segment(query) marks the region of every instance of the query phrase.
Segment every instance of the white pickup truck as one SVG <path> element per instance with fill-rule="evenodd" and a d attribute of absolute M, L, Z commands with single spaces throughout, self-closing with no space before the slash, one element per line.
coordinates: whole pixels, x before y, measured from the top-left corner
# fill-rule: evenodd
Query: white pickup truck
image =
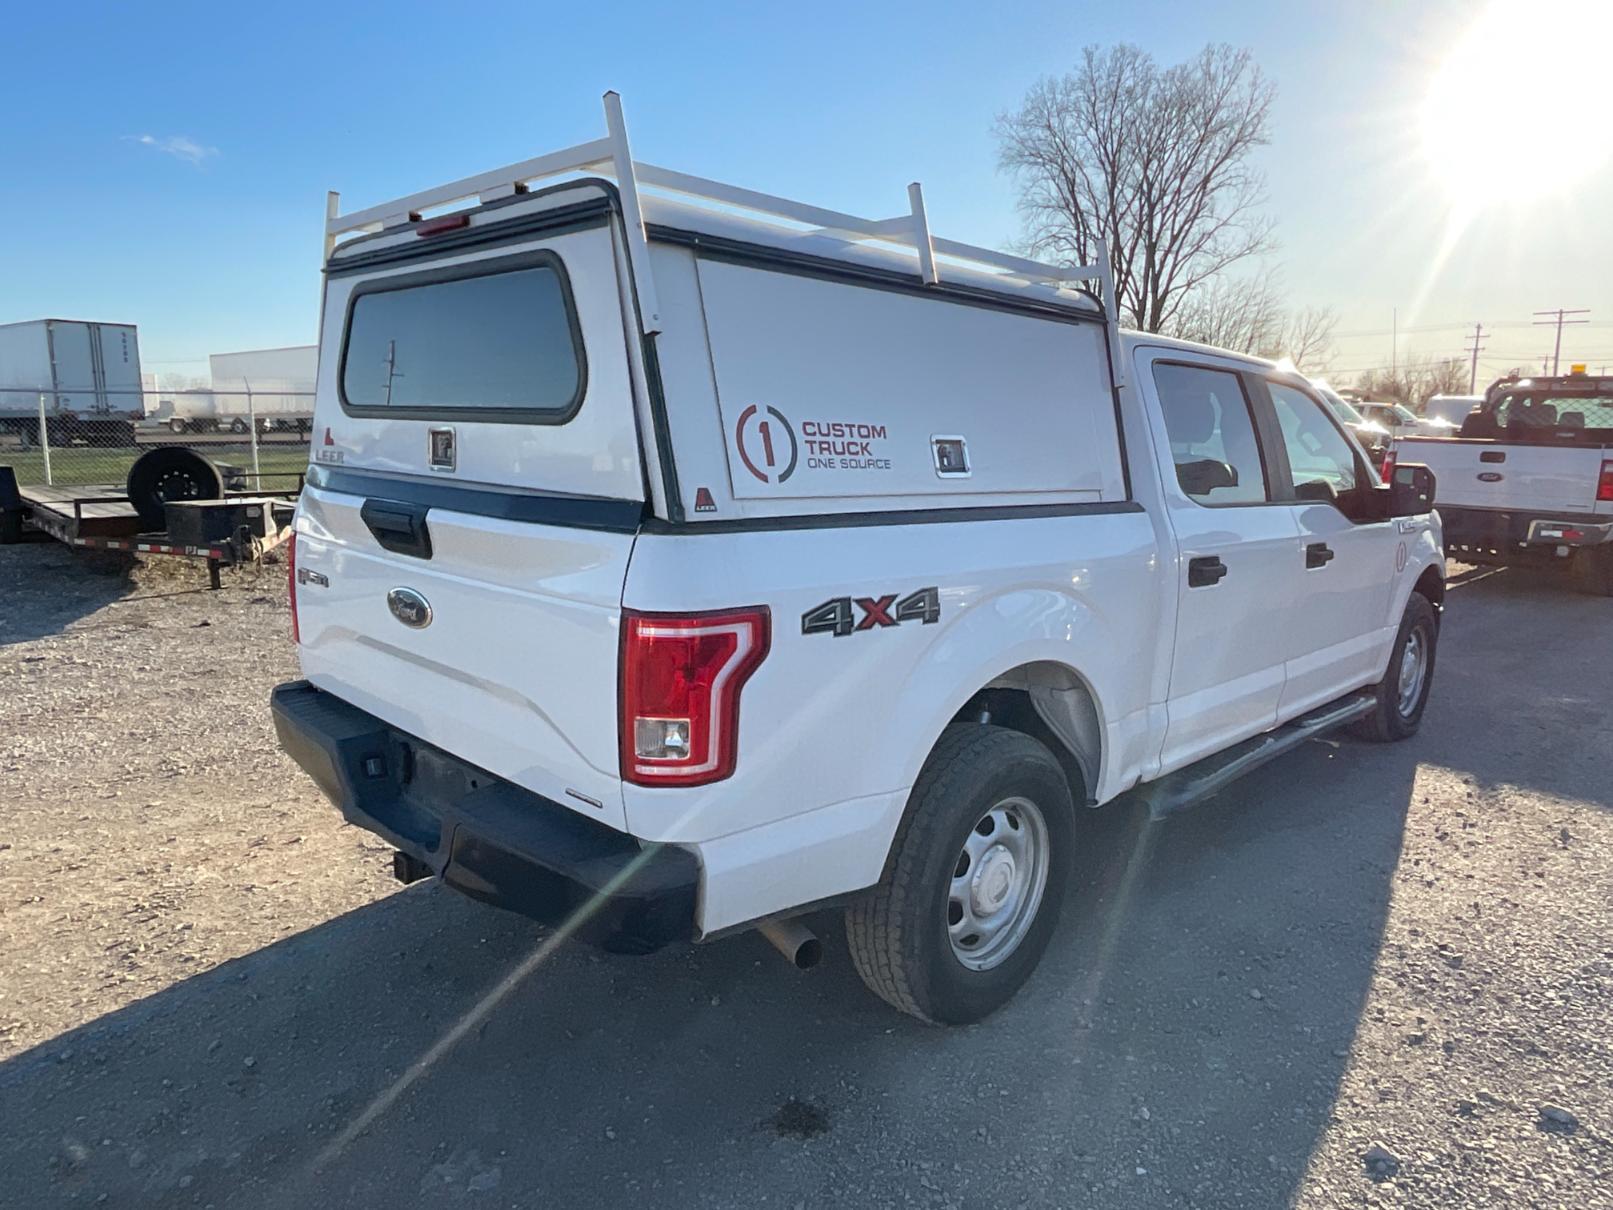
<path fill-rule="evenodd" d="M 614 94 L 606 95 L 609 137 L 344 217 L 331 202 L 312 468 L 296 519 L 291 586 L 304 680 L 276 688 L 272 708 L 281 743 L 350 819 L 391 842 L 400 879 L 425 877 L 623 948 L 758 930 L 802 965 L 820 949 L 796 918 L 811 909 L 843 907 L 855 966 L 872 989 L 896 1007 L 935 1023 L 977 1020 L 1015 993 L 1047 947 L 1064 895 L 1080 810 L 1137 790 L 1161 815 L 1192 803 L 1307 738 L 1349 724 L 1371 739 L 1396 740 L 1417 730 L 1433 672 L 1445 571 L 1429 473 L 1407 465 L 1386 485 L 1307 383 L 1265 361 L 1117 329 L 1107 266 L 1054 267 L 933 237 L 917 186 L 899 218 L 867 220 L 633 162 Z"/>
<path fill-rule="evenodd" d="M 1578 372 L 1566 376 L 1500 379 L 1488 389 L 1482 404 L 1464 418 L 1458 437 L 1401 437 L 1398 443 L 1401 455 L 1429 465 L 1438 479 L 1437 509 L 1443 521 L 1448 552 L 1454 558 L 1481 564 L 1565 566 L 1584 590 L 1613 596 L 1613 378 L 1597 378 Z"/>

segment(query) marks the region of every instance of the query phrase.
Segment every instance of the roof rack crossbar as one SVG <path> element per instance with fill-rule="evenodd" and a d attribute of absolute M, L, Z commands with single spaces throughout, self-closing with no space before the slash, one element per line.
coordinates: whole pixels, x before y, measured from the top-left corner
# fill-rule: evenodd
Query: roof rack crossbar
<path fill-rule="evenodd" d="M 614 178 L 621 196 L 630 260 L 639 296 L 641 324 L 647 336 L 661 329 L 639 198 L 641 185 L 712 205 L 771 216 L 802 225 L 804 234 L 826 236 L 853 243 L 876 240 L 915 254 L 921 279 L 932 286 L 942 281 L 941 259 L 984 268 L 1008 290 L 1044 289 L 1066 297 L 1077 292 L 1098 302 L 1105 310 L 1117 386 L 1122 374 L 1113 277 L 1106 246 L 1099 244 L 1094 265 L 1059 266 L 931 235 L 921 187 L 916 181 L 908 186 L 909 212 L 887 219 L 869 219 L 633 160 L 618 94 L 612 91 L 603 95 L 607 136 L 340 216 L 336 193 L 328 195 L 324 242 L 328 260 L 340 235 L 401 227 L 418 220 L 422 212 L 474 199 L 482 202 L 519 193 L 536 181 L 581 173 L 593 173 Z"/>

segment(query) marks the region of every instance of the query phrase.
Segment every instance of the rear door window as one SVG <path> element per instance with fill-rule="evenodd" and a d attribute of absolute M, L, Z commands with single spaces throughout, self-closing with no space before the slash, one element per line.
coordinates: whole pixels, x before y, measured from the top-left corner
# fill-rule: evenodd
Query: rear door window
<path fill-rule="evenodd" d="M 1156 362 L 1154 376 L 1178 481 L 1185 494 L 1201 504 L 1217 505 L 1265 502 L 1269 496 L 1253 420 L 1240 378 L 1236 373 L 1204 367 Z"/>
<path fill-rule="evenodd" d="M 379 281 L 358 287 L 350 309 L 340 371 L 342 404 L 350 414 L 368 416 L 407 415 L 564 423 L 581 405 L 586 377 L 584 353 L 567 280 L 557 257 L 546 253 L 491 267 L 485 263 Z"/>

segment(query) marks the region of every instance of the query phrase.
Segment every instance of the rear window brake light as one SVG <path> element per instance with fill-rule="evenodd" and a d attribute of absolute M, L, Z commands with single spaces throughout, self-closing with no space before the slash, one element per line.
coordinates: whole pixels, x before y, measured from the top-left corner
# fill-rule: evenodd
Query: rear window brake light
<path fill-rule="evenodd" d="M 414 233 L 419 237 L 428 237 L 465 228 L 469 225 L 469 214 L 459 213 L 417 222 Z"/>

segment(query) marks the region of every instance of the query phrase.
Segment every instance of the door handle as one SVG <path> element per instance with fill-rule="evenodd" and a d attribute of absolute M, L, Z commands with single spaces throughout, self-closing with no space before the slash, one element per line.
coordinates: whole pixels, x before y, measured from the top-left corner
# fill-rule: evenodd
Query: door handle
<path fill-rule="evenodd" d="M 1324 542 L 1307 544 L 1305 552 L 1306 557 L 1305 562 L 1307 569 L 1314 569 L 1323 567 L 1335 557 L 1335 552 Z"/>
<path fill-rule="evenodd" d="M 1214 586 L 1227 575 L 1229 569 L 1218 556 L 1204 556 L 1190 559 L 1188 565 L 1188 587 L 1205 587 Z"/>
<path fill-rule="evenodd" d="M 1487 450 L 1480 453 L 1480 461 L 1484 463 L 1505 463 L 1507 455 L 1505 451 L 1495 450 Z"/>

